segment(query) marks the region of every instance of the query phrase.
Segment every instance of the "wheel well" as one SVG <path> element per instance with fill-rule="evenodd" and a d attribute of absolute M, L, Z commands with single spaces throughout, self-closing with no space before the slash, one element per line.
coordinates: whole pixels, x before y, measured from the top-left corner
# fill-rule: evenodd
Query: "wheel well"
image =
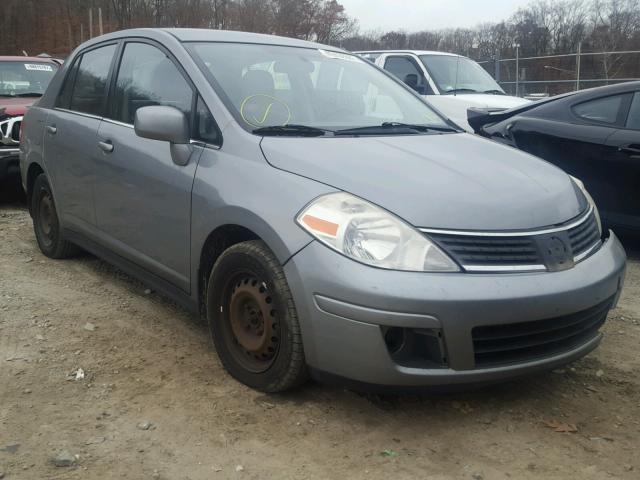
<path fill-rule="evenodd" d="M 31 209 L 31 197 L 33 190 L 33 186 L 36 179 L 40 174 L 44 172 L 40 165 L 36 163 L 32 163 L 29 167 L 27 174 L 27 191 L 26 189 L 27 204 L 30 214 L 32 214 Z"/>
<path fill-rule="evenodd" d="M 241 242 L 260 239 L 260 237 L 250 230 L 244 227 L 237 225 L 224 225 L 211 232 L 207 238 L 202 249 L 200 257 L 198 276 L 198 286 L 199 308 L 200 314 L 204 319 L 206 316 L 206 298 L 207 284 L 214 265 L 218 258 L 225 250 L 234 245 Z"/>

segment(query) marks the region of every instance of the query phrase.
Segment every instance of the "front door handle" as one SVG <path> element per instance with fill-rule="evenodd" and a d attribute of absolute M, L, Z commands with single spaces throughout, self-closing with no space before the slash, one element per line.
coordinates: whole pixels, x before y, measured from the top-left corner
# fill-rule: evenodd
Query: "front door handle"
<path fill-rule="evenodd" d="M 110 140 L 105 140 L 107 141 L 102 141 L 98 142 L 98 144 L 101 150 L 102 150 L 106 153 L 110 153 L 114 150 L 114 146 Z"/>
<path fill-rule="evenodd" d="M 49 125 L 45 127 L 47 128 L 46 129 L 47 133 L 52 134 L 50 135 L 55 135 L 57 132 L 57 128 L 53 125 Z"/>

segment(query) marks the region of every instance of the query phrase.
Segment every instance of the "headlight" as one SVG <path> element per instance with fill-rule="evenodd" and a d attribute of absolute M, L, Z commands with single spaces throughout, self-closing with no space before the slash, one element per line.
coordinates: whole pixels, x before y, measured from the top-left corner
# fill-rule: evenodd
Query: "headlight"
<path fill-rule="evenodd" d="M 593 208 L 594 214 L 596 218 L 597 224 L 601 237 L 603 232 L 599 211 L 593 199 L 586 189 L 583 182 L 579 179 L 570 175 L 571 179 L 582 192 L 589 203 Z"/>
<path fill-rule="evenodd" d="M 320 241 L 337 251 L 357 261 L 380 268 L 407 271 L 452 272 L 459 271 L 458 266 L 434 244 L 412 227 L 390 213 L 364 200 L 346 193 L 333 193 L 317 198 L 300 213 L 296 220 L 304 229 Z"/>

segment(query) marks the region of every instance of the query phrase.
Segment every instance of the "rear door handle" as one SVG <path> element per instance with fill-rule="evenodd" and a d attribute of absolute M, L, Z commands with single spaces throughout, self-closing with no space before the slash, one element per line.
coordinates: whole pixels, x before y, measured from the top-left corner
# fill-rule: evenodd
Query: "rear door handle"
<path fill-rule="evenodd" d="M 105 140 L 107 141 L 102 141 L 98 142 L 98 144 L 101 150 L 102 150 L 106 153 L 110 153 L 114 150 L 114 146 L 110 140 Z"/>
<path fill-rule="evenodd" d="M 49 134 L 54 135 L 57 133 L 57 128 L 53 125 L 48 125 L 47 127 L 46 125 L 46 130 Z"/>
<path fill-rule="evenodd" d="M 640 145 L 632 144 L 631 145 L 621 146 L 619 149 L 620 152 L 623 152 L 629 154 L 633 156 L 640 156 Z"/>

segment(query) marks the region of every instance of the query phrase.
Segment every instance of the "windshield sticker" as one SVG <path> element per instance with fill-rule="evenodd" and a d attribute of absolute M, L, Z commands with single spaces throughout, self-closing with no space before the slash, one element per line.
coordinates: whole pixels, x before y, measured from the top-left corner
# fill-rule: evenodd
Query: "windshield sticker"
<path fill-rule="evenodd" d="M 338 59 L 348 61 L 359 63 L 361 60 L 360 58 L 353 55 L 346 54 L 340 52 L 328 51 L 321 49 L 317 50 L 324 56 L 328 58 L 334 59 Z"/>
<path fill-rule="evenodd" d="M 276 125 L 281 126 L 285 125 L 289 123 L 292 115 L 289 106 L 283 101 L 272 96 L 261 94 L 257 94 L 246 98 L 241 105 L 240 112 L 243 120 L 248 124 L 257 128 Z"/>
<path fill-rule="evenodd" d="M 35 71 L 45 71 L 52 72 L 54 68 L 50 65 L 40 64 L 24 64 L 24 66 L 26 70 Z"/>

